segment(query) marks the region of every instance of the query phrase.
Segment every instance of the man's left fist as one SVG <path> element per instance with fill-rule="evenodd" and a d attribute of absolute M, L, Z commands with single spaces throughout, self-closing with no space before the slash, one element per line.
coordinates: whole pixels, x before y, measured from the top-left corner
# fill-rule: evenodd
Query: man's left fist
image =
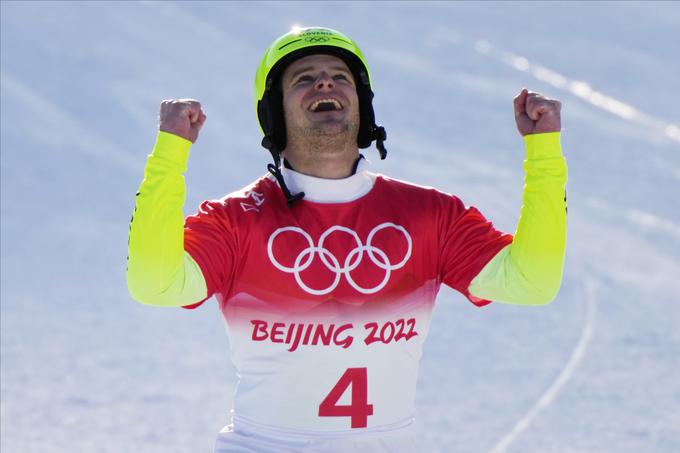
<path fill-rule="evenodd" d="M 539 93 L 531 92 L 526 89 L 522 89 L 520 93 L 514 99 L 514 106 L 515 118 L 518 130 L 522 136 L 541 133 L 552 132 L 559 132 L 561 129 L 561 121 L 560 116 L 561 104 L 558 100 L 548 98 Z"/>

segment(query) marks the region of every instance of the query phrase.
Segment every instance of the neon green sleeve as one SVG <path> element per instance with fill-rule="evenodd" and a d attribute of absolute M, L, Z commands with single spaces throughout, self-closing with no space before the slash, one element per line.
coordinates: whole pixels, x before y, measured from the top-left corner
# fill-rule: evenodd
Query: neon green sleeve
<path fill-rule="evenodd" d="M 499 252 L 472 281 L 468 289 L 471 294 L 480 298 L 513 304 L 530 305 L 547 304 L 555 298 L 561 285 L 566 239 L 566 201 L 565 188 L 567 177 L 566 161 L 562 155 L 559 132 L 525 135 L 527 159 L 523 162 L 526 175 L 520 219 L 512 243 Z"/>
<path fill-rule="evenodd" d="M 155 146 L 147 161 L 143 179 L 136 197 L 136 205 L 130 228 L 128 252 L 127 285 L 132 298 L 144 304 L 160 306 L 178 306 L 189 305 L 207 298 L 207 287 L 199 266 L 184 249 L 184 222 L 183 207 L 185 200 L 185 183 L 183 174 L 186 168 L 191 142 L 180 137 L 166 132 L 159 132 Z"/>

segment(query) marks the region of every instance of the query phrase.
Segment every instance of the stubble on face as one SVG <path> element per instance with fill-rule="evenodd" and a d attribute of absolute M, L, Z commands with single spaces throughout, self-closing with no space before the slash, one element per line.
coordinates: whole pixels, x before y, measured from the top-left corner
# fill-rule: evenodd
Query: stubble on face
<path fill-rule="evenodd" d="M 339 153 L 348 148 L 352 148 L 356 147 L 357 139 L 359 128 L 359 123 L 346 120 L 341 122 L 333 122 L 329 124 L 318 124 L 306 126 L 293 125 L 287 128 L 287 138 L 288 144 L 297 149 L 305 149 L 317 153 Z"/>

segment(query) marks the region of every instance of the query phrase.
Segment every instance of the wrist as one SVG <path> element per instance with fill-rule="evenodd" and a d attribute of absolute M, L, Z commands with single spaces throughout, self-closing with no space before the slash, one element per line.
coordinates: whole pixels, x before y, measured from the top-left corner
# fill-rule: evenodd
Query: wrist
<path fill-rule="evenodd" d="M 527 159 L 541 159 L 554 157 L 558 157 L 562 155 L 561 144 L 561 132 L 548 132 L 544 133 L 528 134 L 523 137 L 525 143 L 526 155 Z"/>
<path fill-rule="evenodd" d="M 190 148 L 192 144 L 189 140 L 169 132 L 159 131 L 156 140 L 152 153 L 152 156 L 166 160 L 178 165 L 182 168 L 182 172 L 186 171 L 186 166 L 188 159 Z"/>

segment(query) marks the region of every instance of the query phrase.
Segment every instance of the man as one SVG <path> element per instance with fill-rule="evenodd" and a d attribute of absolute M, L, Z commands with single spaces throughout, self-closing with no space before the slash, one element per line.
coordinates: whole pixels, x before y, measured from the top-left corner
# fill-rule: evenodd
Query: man
<path fill-rule="evenodd" d="M 560 102 L 524 90 L 514 99 L 516 124 L 526 143 L 524 204 L 515 236 L 500 232 L 477 211 L 452 195 L 371 173 L 358 150 L 375 142 L 384 159 L 386 131 L 375 124 L 370 74 L 363 56 L 351 38 L 328 28 L 296 29 L 275 41 L 266 53 L 255 76 L 256 107 L 266 146 L 275 160 L 268 168 L 271 174 L 219 200 L 202 203 L 197 214 L 183 220 L 184 178 L 188 152 L 207 118 L 195 100 L 163 101 L 160 113 L 160 131 L 137 197 L 129 244 L 128 285 L 134 299 L 151 305 L 195 307 L 215 295 L 229 328 L 233 360 L 239 373 L 232 422 L 217 438 L 216 451 L 382 451 L 386 452 L 415 451 L 413 424 L 417 369 L 436 294 L 443 282 L 482 307 L 491 300 L 533 305 L 549 303 L 557 293 L 561 282 L 566 226 L 565 198 L 566 166 L 560 149 Z"/>

